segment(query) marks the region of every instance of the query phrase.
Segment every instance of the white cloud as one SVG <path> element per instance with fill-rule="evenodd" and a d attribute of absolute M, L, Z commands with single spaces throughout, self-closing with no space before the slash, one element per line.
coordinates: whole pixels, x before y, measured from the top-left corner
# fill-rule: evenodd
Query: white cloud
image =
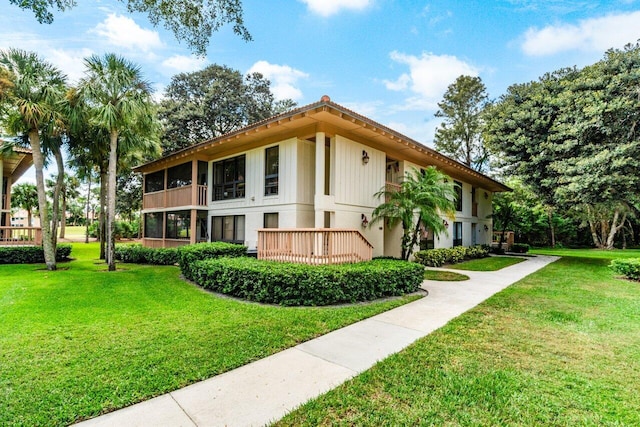
<path fill-rule="evenodd" d="M 389 90 L 398 91 L 410 90 L 415 96 L 407 98 L 402 106 L 395 107 L 399 110 L 433 110 L 437 108 L 437 103 L 442 97 L 447 88 L 460 75 L 478 76 L 479 72 L 477 68 L 453 56 L 447 55 L 437 55 L 430 53 L 424 53 L 420 56 L 408 55 L 395 51 L 390 54 L 391 60 L 409 67 L 409 73 L 404 73 L 395 81 L 384 80 L 385 85 Z"/>
<path fill-rule="evenodd" d="M 573 50 L 602 52 L 610 48 L 619 48 L 628 43 L 633 43 L 640 38 L 640 11 L 608 15 L 603 17 L 581 20 L 577 25 L 563 24 L 548 26 L 541 29 L 533 28 L 528 29 L 524 36 L 524 41 L 521 46 L 525 54 L 532 56 L 543 56 Z"/>
<path fill-rule="evenodd" d="M 299 79 L 309 78 L 309 74 L 293 68 L 287 65 L 283 65 L 271 64 L 266 61 L 262 60 L 257 62 L 249 69 L 247 73 L 251 73 L 258 72 L 271 81 L 271 90 L 277 100 L 285 99 L 289 98 L 294 100 L 298 100 L 302 98 L 302 92 L 296 85 Z"/>
<path fill-rule="evenodd" d="M 202 57 L 181 55 L 175 55 L 166 59 L 162 63 L 162 67 L 171 69 L 171 73 L 184 73 L 196 71 L 201 69 L 205 66 L 207 62 L 206 58 Z"/>
<path fill-rule="evenodd" d="M 372 4 L 373 0 L 300 0 L 307 5 L 309 9 L 314 13 L 324 17 L 328 17 L 338 13 L 342 10 L 349 10 L 358 11 L 363 10 Z"/>
<path fill-rule="evenodd" d="M 108 44 L 132 50 L 140 50 L 147 52 L 154 48 L 162 47 L 163 45 L 157 32 L 152 30 L 148 30 L 140 27 L 130 18 L 112 13 L 108 15 L 104 21 L 98 24 L 92 31 L 105 38 Z"/>
<path fill-rule="evenodd" d="M 67 75 L 69 83 L 74 84 L 81 78 L 83 77 L 85 69 L 84 59 L 90 57 L 94 52 L 87 48 L 76 50 L 52 49 L 47 51 L 45 59 L 58 68 Z"/>

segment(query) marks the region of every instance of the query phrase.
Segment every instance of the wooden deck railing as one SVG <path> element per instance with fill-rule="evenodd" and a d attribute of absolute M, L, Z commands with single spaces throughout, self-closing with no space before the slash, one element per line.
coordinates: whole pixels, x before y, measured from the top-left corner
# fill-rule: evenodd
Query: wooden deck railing
<path fill-rule="evenodd" d="M 192 206 L 190 205 L 203 206 L 207 205 L 207 185 L 197 185 L 197 191 L 196 200 L 192 200 L 192 185 L 182 187 L 174 188 L 161 191 L 143 194 L 143 209 L 149 209 L 171 207 Z"/>
<path fill-rule="evenodd" d="M 350 263 L 371 260 L 373 247 L 359 230 L 351 229 L 341 229 L 320 228 L 316 229 L 258 229 L 258 258 L 283 262 L 290 262 L 314 265 Z"/>
<path fill-rule="evenodd" d="M 40 227 L 20 227 L 0 226 L 0 245 L 42 245 L 42 231 Z"/>

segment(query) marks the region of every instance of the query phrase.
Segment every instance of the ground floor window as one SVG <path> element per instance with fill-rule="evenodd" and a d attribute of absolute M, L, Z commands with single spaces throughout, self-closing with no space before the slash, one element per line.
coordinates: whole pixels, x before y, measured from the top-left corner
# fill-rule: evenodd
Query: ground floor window
<path fill-rule="evenodd" d="M 191 211 L 179 211 L 177 212 L 167 212 L 166 225 L 166 233 L 165 237 L 169 239 L 190 239 Z"/>
<path fill-rule="evenodd" d="M 421 226 L 420 233 L 420 237 L 419 244 L 421 250 L 434 249 L 435 247 L 434 235 L 433 231 L 425 227 Z"/>
<path fill-rule="evenodd" d="M 454 222 L 453 227 L 453 246 L 462 246 L 462 222 Z"/>
<path fill-rule="evenodd" d="M 211 220 L 211 231 L 212 241 L 223 241 L 243 244 L 245 239 L 245 215 L 237 215 L 235 216 L 214 216 Z"/>
<path fill-rule="evenodd" d="M 161 212 L 156 212 L 154 213 L 146 213 L 144 216 L 144 237 L 151 238 L 163 238 L 164 214 Z"/>
<path fill-rule="evenodd" d="M 264 216 L 264 228 L 278 228 L 279 226 L 279 218 L 278 213 L 265 213 Z"/>

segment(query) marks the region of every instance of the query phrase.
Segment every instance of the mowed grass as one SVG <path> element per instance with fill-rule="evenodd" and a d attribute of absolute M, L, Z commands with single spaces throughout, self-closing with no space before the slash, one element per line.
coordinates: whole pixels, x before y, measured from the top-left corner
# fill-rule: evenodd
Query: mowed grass
<path fill-rule="evenodd" d="M 453 272 L 448 271 L 436 270 L 432 270 L 426 269 L 424 275 L 425 280 L 446 281 L 462 281 L 469 280 L 469 276 Z"/>
<path fill-rule="evenodd" d="M 493 256 L 489 257 L 481 258 L 466 261 L 448 266 L 447 268 L 459 270 L 476 271 L 496 271 L 509 266 L 525 261 L 525 258 L 506 256 Z"/>
<path fill-rule="evenodd" d="M 98 244 L 73 244 L 75 261 L 59 264 L 60 271 L 48 272 L 39 265 L 0 265 L 0 425 L 64 425 L 132 404 L 232 369 L 343 326 L 419 298 L 411 297 L 351 306 L 324 308 L 287 308 L 247 303 L 212 295 L 180 279 L 179 268 L 120 264 L 117 272 L 105 272 L 105 265 L 98 260 Z"/>
<path fill-rule="evenodd" d="M 401 352 L 381 362 L 366 372 L 290 414 L 276 425 L 362 425 L 366 426 L 393 425 L 515 425 L 558 426 L 583 425 L 640 426 L 640 287 L 637 283 L 616 279 L 607 267 L 610 259 L 603 257 L 578 257 L 564 258 L 529 276 Z"/>

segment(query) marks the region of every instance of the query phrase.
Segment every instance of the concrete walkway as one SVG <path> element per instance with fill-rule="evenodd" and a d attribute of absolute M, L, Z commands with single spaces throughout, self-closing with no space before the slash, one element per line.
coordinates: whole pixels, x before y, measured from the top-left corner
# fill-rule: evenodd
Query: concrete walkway
<path fill-rule="evenodd" d="M 446 282 L 426 281 L 421 286 L 430 293 L 427 297 L 340 329 L 263 359 L 209 379 L 141 403 L 77 424 L 85 427 L 92 426 L 260 426 L 279 419 L 287 413 L 310 399 L 326 392 L 367 369 L 386 357 L 403 349 L 418 339 L 427 335 L 506 287 L 554 261 L 556 257 L 538 256 L 496 272 L 464 272 L 471 280 L 460 282 Z"/>

